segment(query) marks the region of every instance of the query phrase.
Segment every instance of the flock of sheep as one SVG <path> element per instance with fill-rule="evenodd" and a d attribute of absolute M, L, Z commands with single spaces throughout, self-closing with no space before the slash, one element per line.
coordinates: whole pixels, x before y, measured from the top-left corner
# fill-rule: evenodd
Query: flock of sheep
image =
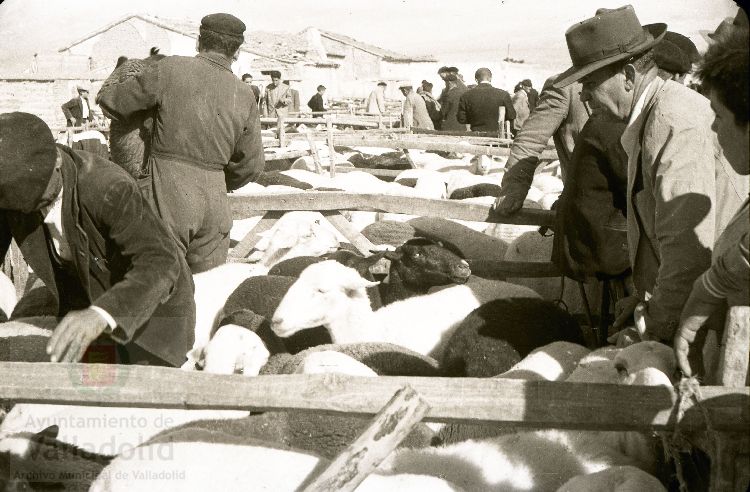
<path fill-rule="evenodd" d="M 552 241 L 528 226 L 506 226 L 364 212 L 348 212 L 348 218 L 376 247 L 367 258 L 357 253 L 340 233 L 317 212 L 289 212 L 265 233 L 246 262 L 229 263 L 194 276 L 196 308 L 195 343 L 182 370 L 246 375 L 339 373 L 365 377 L 388 375 L 511 378 L 515 379 L 671 386 L 676 364 L 671 348 L 647 341 L 623 348 L 607 347 L 590 351 L 576 318 L 552 301 L 561 297 L 573 313 L 581 303 L 554 279 L 487 280 L 472 274 L 467 258 L 549 261 Z M 365 429 L 369 419 L 288 411 L 263 412 L 175 410 L 15 404 L 0 422 L 0 489 L 23 490 L 58 484 L 60 490 L 299 490 Z M 663 466 L 656 435 L 634 432 L 518 430 L 486 425 L 421 423 L 357 490 L 472 491 L 517 490 L 568 491 L 619 490 L 662 491 Z M 271 174 L 236 193 L 278 192 L 313 188 L 491 202 L 499 186 L 503 163 L 487 158 L 448 159 L 431 153 L 407 151 L 418 169 L 407 169 L 391 184 L 356 170 L 328 178 L 311 170 L 309 159 L 295 163 L 290 170 Z M 0 323 L 0 341 L 14 360 L 41 361 L 54 319 L 39 318 Z M 536 176 L 527 206 L 549 208 L 563 184 L 548 172 Z M 16 292 L 8 279 L 0 274 L 0 311 L 11 315 Z M 231 236 L 238 242 L 261 217 L 236 220 Z M 390 262 L 385 280 L 372 274 L 371 267 L 382 260 Z"/>

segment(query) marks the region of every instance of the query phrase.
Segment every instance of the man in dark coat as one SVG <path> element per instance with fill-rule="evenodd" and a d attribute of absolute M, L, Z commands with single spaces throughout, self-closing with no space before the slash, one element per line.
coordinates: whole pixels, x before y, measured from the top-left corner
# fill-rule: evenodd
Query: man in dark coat
<path fill-rule="evenodd" d="M 260 100 L 260 88 L 256 85 L 253 84 L 253 79 L 250 73 L 243 74 L 241 79 L 245 84 L 249 85 L 255 96 L 256 104 L 259 104 Z"/>
<path fill-rule="evenodd" d="M 65 116 L 67 122 L 67 126 L 80 126 L 87 122 L 92 121 L 93 117 L 90 104 L 88 100 L 88 90 L 82 86 L 78 86 L 77 89 L 79 96 L 71 99 L 62 105 L 61 108 Z"/>
<path fill-rule="evenodd" d="M 192 277 L 175 241 L 141 194 L 135 181 L 120 167 L 95 155 L 56 145 L 48 127 L 40 118 L 27 113 L 0 114 L 0 258 L 4 258 L 12 239 L 16 241 L 26 261 L 44 285 L 39 288 L 45 301 L 36 305 L 22 297 L 12 317 L 46 314 L 64 316 L 56 328 L 47 347 L 52 361 L 79 361 L 95 339 L 99 346 L 115 347 L 133 362 L 136 357 L 153 364 L 180 366 L 193 343 L 195 318 Z M 33 299 L 36 288 L 26 295 Z M 112 355 L 104 361 L 116 362 Z"/>
<path fill-rule="evenodd" d="M 475 76 L 478 86 L 468 90 L 460 97 L 457 118 L 459 123 L 469 124 L 472 131 L 499 131 L 499 110 L 501 106 L 505 107 L 505 121 L 513 121 L 516 116 L 510 95 L 506 91 L 496 88 L 491 85 L 492 72 L 486 68 L 481 68 L 476 71 Z"/>
<path fill-rule="evenodd" d="M 458 122 L 457 117 L 459 103 L 461 96 L 465 93 L 467 89 L 458 85 L 458 80 L 455 75 L 449 74 L 446 78 L 446 83 L 448 88 L 443 98 L 443 102 L 441 106 L 441 130 L 466 131 L 468 126 Z"/>
<path fill-rule="evenodd" d="M 318 113 L 327 111 L 326 110 L 324 101 L 323 96 L 326 90 L 326 87 L 320 84 L 317 88 L 317 92 L 310 99 L 307 104 L 310 109 L 314 112 Z M 321 116 L 319 115 L 313 115 L 316 116 Z"/>
<path fill-rule="evenodd" d="M 232 73 L 231 64 L 243 42 L 244 22 L 228 14 L 211 14 L 202 19 L 198 44 L 198 55 L 194 57 L 170 56 L 150 66 L 138 76 L 131 78 L 99 95 L 99 104 L 116 119 L 123 119 L 136 112 L 155 107 L 158 111 L 149 161 L 150 175 L 141 183 L 142 191 L 150 197 L 157 212 L 179 240 L 193 273 L 202 272 L 226 262 L 232 218 L 226 190 L 234 190 L 257 178 L 263 171 L 264 159 L 257 105 L 253 91 Z"/>
<path fill-rule="evenodd" d="M 521 83 L 522 88 L 525 90 L 528 96 L 528 100 L 530 111 L 533 111 L 537 104 L 539 100 L 539 94 L 533 87 L 532 83 L 530 79 L 524 79 Z"/>

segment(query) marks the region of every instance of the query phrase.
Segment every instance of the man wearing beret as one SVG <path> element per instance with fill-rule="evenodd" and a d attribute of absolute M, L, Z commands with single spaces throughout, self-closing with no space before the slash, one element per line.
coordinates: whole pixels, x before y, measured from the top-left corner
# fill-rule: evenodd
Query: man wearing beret
<path fill-rule="evenodd" d="M 141 194 L 135 181 L 120 167 L 95 155 L 56 144 L 48 127 L 40 118 L 27 113 L 0 114 L 0 258 L 4 258 L 12 239 L 16 241 L 26 261 L 44 285 L 32 290 L 20 301 L 12 317 L 22 317 L 40 314 L 63 316 L 46 347 L 52 361 L 78 362 L 94 340 L 116 347 L 131 362 L 146 361 L 151 364 L 180 366 L 193 343 L 195 311 L 192 277 L 175 241 Z M 37 298 L 35 290 L 46 300 L 35 304 L 30 299 Z"/>
<path fill-rule="evenodd" d="M 149 174 L 139 184 L 159 215 L 178 239 L 193 273 L 202 272 L 226 262 L 232 218 L 226 191 L 236 189 L 257 178 L 263 172 L 264 160 L 257 104 L 252 90 L 232 73 L 231 66 L 244 40 L 245 25 L 238 19 L 228 14 L 212 14 L 202 18 L 195 57 L 169 56 L 150 66 L 139 75 L 114 86 L 99 94 L 99 104 L 116 119 L 124 119 L 135 112 L 155 107 L 157 111 L 148 167 Z"/>
<path fill-rule="evenodd" d="M 747 194 L 747 184 L 743 185 L 721 155 L 711 127 L 714 116 L 707 99 L 682 85 L 659 77 L 652 48 L 666 35 L 666 24 L 656 24 L 642 27 L 631 5 L 613 10 L 601 10 L 593 17 L 571 27 L 565 34 L 573 65 L 556 80 L 555 87 L 564 87 L 576 81 L 582 81 L 581 98 L 595 110 L 626 124 L 621 141 L 628 158 L 626 195 L 628 248 L 636 293 L 620 304 L 621 314 L 615 325 L 621 325 L 638 307 L 645 321 L 644 339 L 672 340 L 680 314 L 694 280 L 710 265 L 711 250 L 718 233 L 724 228 Z"/>
<path fill-rule="evenodd" d="M 262 104 L 264 116 L 278 118 L 279 115 L 286 116 L 293 104 L 293 95 L 289 85 L 281 83 L 281 73 L 278 71 L 271 71 L 270 75 L 272 82 L 266 87 Z"/>

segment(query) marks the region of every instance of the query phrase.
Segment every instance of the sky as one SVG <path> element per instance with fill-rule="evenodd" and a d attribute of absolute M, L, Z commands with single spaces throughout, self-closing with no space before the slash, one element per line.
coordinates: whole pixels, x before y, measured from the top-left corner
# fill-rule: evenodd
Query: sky
<path fill-rule="evenodd" d="M 0 63 L 27 60 L 35 53 L 56 52 L 60 47 L 128 14 L 143 13 L 162 17 L 199 19 L 208 13 L 224 11 L 240 17 L 251 30 L 278 31 L 300 31 L 309 26 L 341 33 L 379 46 L 410 55 L 433 55 L 445 63 L 505 58 L 510 45 L 510 56 L 531 63 L 560 67 L 570 65 L 564 38 L 565 30 L 571 25 L 593 15 L 598 7 L 615 8 L 624 5 L 624 0 L 285 0 L 274 1 L 264 0 L 11 0 L 4 0 L 0 7 Z M 671 30 L 688 35 L 701 50 L 705 45 L 699 30 L 714 30 L 724 17 L 733 16 L 738 6 L 731 0 L 631 0 L 641 23 L 666 22 Z"/>

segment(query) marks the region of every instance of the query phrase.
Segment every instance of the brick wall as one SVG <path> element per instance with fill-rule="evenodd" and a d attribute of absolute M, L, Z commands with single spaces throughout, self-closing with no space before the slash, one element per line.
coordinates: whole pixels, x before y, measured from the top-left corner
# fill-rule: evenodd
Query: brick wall
<path fill-rule="evenodd" d="M 76 85 L 80 83 L 92 87 L 90 99 L 93 105 L 93 98 L 99 83 L 94 88 L 88 80 L 16 80 L 0 79 L 0 113 L 19 111 L 35 114 L 45 121 L 51 127 L 65 126 L 66 122 L 60 106 L 76 94 Z"/>

